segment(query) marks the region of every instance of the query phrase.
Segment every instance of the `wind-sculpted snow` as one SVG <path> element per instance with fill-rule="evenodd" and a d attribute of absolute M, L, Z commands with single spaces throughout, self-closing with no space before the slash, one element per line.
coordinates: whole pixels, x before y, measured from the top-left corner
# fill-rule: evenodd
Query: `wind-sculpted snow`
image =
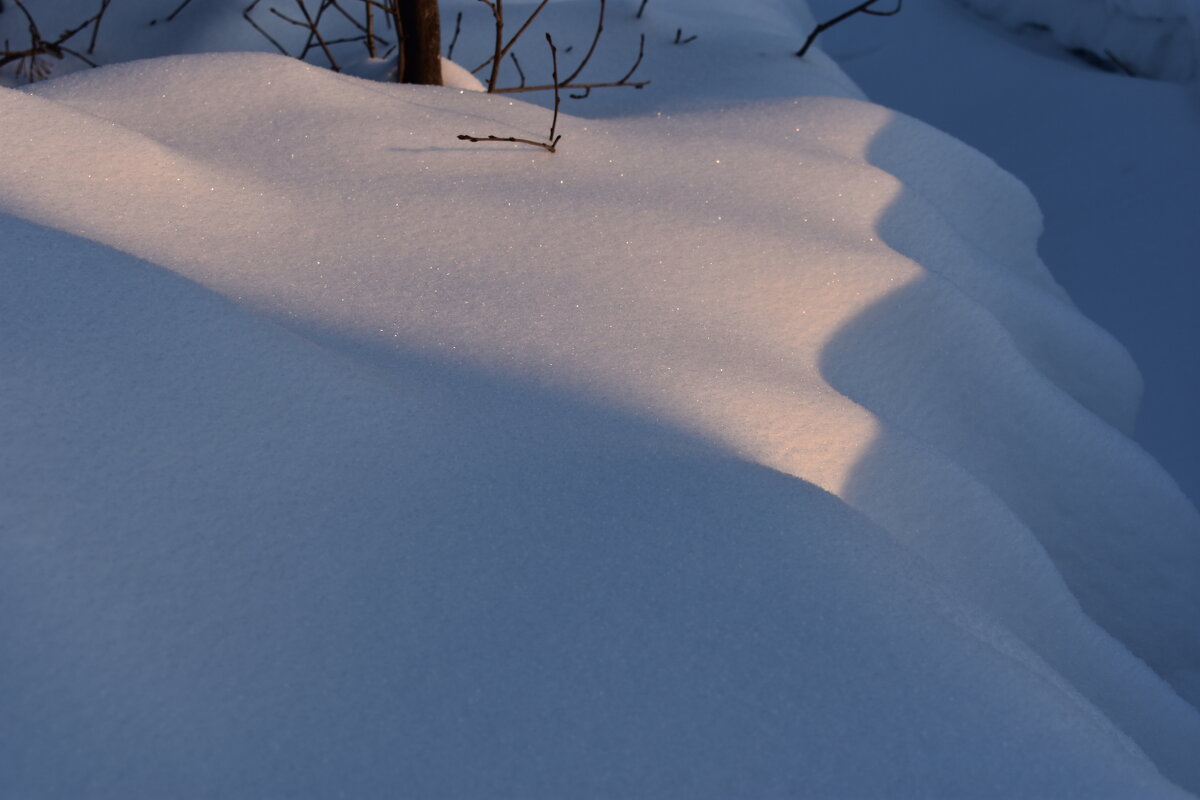
<path fill-rule="evenodd" d="M 1195 626 L 1200 520 L 1170 481 L 1126 437 L 1140 386 L 1125 353 L 1073 309 L 1034 255 L 1039 215 L 1025 189 L 980 156 L 926 127 L 858 100 L 802 97 L 715 111 L 594 122 L 564 115 L 562 151 L 459 143 L 457 133 L 540 136 L 549 125 L 546 110 L 492 95 L 365 83 L 274 56 L 241 54 L 139 61 L 0 95 L 0 113 L 18 131 L 0 168 L 0 271 L 0 437 L 17 457 L 6 460 L 1 567 L 9 643 L 0 656 L 1 757 L 15 795 L 394 796 L 1183 796 L 1199 788 L 1200 717 L 1162 678 L 1186 689 L 1200 662 Z"/>

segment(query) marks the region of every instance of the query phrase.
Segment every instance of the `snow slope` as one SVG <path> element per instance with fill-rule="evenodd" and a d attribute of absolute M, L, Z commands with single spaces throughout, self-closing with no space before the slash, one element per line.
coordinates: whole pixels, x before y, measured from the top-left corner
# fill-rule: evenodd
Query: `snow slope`
<path fill-rule="evenodd" d="M 6 647 L 0 650 L 0 780 L 13 796 L 714 796 L 748 795 L 1181 797 L 1199 790 L 1200 714 L 1170 688 L 1196 696 L 1199 518 L 1168 477 L 1127 436 L 1136 410 L 1137 374 L 1122 348 L 1076 312 L 1035 255 L 1040 216 L 1026 189 L 978 153 L 915 121 L 863 101 L 827 59 L 795 67 L 751 104 L 676 93 L 673 112 L 601 121 L 563 117 L 561 152 L 457 141 L 457 133 L 543 134 L 546 110 L 499 96 L 368 83 L 271 55 L 229 54 L 137 61 L 0 93 L 0 113 L 18 131 L 0 168 L 0 441 L 5 442 L 0 580 Z"/>
<path fill-rule="evenodd" d="M 1039 248 L 1048 266 L 1079 307 L 1129 348 L 1146 381 L 1135 437 L 1168 469 L 1194 503 L 1200 498 L 1200 419 L 1194 412 L 1200 400 L 1200 357 L 1192 345 L 1200 336 L 1193 300 L 1200 291 L 1200 230 L 1194 222 L 1200 209 L 1195 175 L 1200 174 L 1200 107 L 1188 87 L 1101 71 L 1032 36 L 1014 34 L 973 14 L 954 0 L 941 0 L 907 7 L 903 14 L 883 19 L 861 18 L 831 30 L 822 41 L 876 102 L 920 118 L 983 151 L 1029 186 L 1047 217 Z M 813 8 L 828 14 L 838 3 L 824 1 Z"/>

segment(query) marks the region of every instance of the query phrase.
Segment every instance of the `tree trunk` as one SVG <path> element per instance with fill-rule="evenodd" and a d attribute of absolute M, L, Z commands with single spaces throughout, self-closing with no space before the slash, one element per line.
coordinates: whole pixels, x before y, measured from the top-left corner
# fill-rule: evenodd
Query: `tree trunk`
<path fill-rule="evenodd" d="M 398 82 L 429 85 L 443 85 L 440 61 L 440 20 L 437 0 L 392 0 L 394 12 L 402 37 L 397 75 Z"/>

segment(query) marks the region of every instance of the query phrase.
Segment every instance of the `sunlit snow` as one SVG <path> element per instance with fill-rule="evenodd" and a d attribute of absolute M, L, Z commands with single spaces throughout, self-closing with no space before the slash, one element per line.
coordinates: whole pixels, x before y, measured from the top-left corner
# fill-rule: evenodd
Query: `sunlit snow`
<path fill-rule="evenodd" d="M 563 107 L 560 151 L 457 140 L 458 133 L 543 137 L 550 112 L 515 97 L 369 81 L 270 53 L 211 53 L 221 31 L 248 48 L 236 3 L 214 3 L 185 30 L 113 37 L 112 60 L 155 55 L 0 92 L 7 135 L 0 173 L 0 631 L 0 789 L 15 797 L 567 797 L 904 796 L 1185 797 L 1200 790 L 1200 516 L 1169 475 L 1133 441 L 1141 378 L 1122 345 L 1079 312 L 1036 253 L 1043 220 L 1033 194 L 987 157 L 920 121 L 872 103 L 826 54 L 791 55 L 814 20 L 802 4 L 654 1 L 614 3 L 596 69 L 626 69 L 632 37 L 647 34 L 646 90 L 617 89 Z M 594 29 L 594 3 L 552 3 L 544 23 L 562 41 L 586 42 Z M 444 2 L 443 25 L 461 8 L 475 17 L 458 53 L 487 53 L 486 8 Z M 521 61 L 529 72 L 546 67 L 540 48 Z"/>

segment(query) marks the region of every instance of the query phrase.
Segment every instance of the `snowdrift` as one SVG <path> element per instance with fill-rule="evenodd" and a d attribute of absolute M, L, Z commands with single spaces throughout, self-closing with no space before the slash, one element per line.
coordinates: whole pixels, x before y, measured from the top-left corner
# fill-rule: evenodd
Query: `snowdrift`
<path fill-rule="evenodd" d="M 1183 797 L 1200 789 L 1200 715 L 1177 692 L 1197 698 L 1200 518 L 1163 472 L 1128 439 L 1140 384 L 1125 351 L 1075 311 L 1034 254 L 1041 219 L 1027 190 L 980 155 L 926 126 L 855 98 L 810 96 L 600 122 L 565 116 L 561 153 L 458 142 L 457 133 L 539 136 L 549 125 L 545 109 L 491 95 L 367 83 L 271 55 L 164 57 L 0 92 L 0 112 L 16 134 L 0 167 L 0 437 L 9 456 L 0 463 L 0 575 L 6 645 L 0 652 L 0 780 L 12 796 L 978 796 Z M 813 68 L 818 86 L 845 83 L 828 65 Z"/>

